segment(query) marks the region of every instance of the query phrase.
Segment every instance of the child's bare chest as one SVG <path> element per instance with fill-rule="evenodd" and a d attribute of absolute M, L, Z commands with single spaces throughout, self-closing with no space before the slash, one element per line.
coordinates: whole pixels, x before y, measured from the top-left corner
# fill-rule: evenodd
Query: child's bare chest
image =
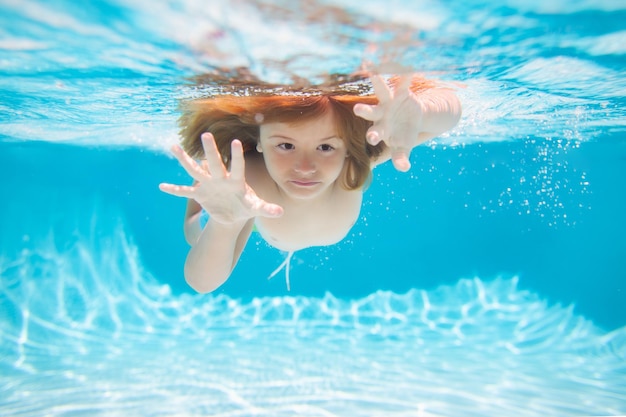
<path fill-rule="evenodd" d="M 273 219 L 265 218 L 257 218 L 256 225 L 258 230 L 266 241 L 278 249 L 286 251 L 294 251 L 315 246 L 325 246 L 335 244 L 342 240 L 348 233 L 357 220 L 360 212 L 361 202 L 361 193 L 354 192 L 347 198 L 343 198 L 335 203 L 326 207 L 318 207 L 308 210 L 286 206 L 283 217 Z"/>

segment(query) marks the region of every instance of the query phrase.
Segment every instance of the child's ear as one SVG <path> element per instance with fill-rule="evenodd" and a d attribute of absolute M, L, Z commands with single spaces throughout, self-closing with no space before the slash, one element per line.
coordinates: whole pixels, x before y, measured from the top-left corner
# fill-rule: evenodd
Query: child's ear
<path fill-rule="evenodd" d="M 259 141 L 256 146 L 256 149 L 258 153 L 262 153 L 263 151 L 261 147 L 261 145 Z"/>

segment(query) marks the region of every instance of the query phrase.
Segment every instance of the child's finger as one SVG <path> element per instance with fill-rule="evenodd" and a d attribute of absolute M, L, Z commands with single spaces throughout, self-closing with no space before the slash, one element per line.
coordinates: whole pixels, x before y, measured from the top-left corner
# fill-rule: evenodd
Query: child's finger
<path fill-rule="evenodd" d="M 223 178 L 225 175 L 225 168 L 220 156 L 220 154 L 214 139 L 213 135 L 210 133 L 203 133 L 201 136 L 201 140 L 202 142 L 206 160 L 208 164 L 209 170 L 210 175 L 215 178 Z"/>
<path fill-rule="evenodd" d="M 397 86 L 395 89 L 396 94 L 397 93 L 401 93 L 404 95 L 408 95 L 408 93 L 412 90 L 410 90 L 413 78 L 413 74 L 404 74 L 399 77 L 399 78 Z"/>
<path fill-rule="evenodd" d="M 194 189 L 194 187 L 186 186 L 182 186 L 166 183 L 159 184 L 159 189 L 164 192 L 168 194 L 180 197 L 192 198 Z"/>
<path fill-rule="evenodd" d="M 233 140 L 231 143 L 231 151 L 230 172 L 230 176 L 233 180 L 240 181 L 244 180 L 245 176 L 245 162 L 243 152 L 243 148 L 242 143 L 238 140 Z"/>
<path fill-rule="evenodd" d="M 379 143 L 380 143 L 382 139 L 378 131 L 374 130 L 368 131 L 368 132 L 366 136 L 367 141 L 370 145 L 375 146 Z"/>
<path fill-rule="evenodd" d="M 379 124 L 375 124 L 369 128 L 366 135 L 367 142 L 373 146 L 375 146 L 382 141 L 386 141 L 385 132 L 384 127 Z"/>
<path fill-rule="evenodd" d="M 368 105 L 363 103 L 359 103 L 354 106 L 353 111 L 355 115 L 369 121 L 375 122 L 381 120 L 384 114 L 384 109 L 380 106 L 372 105 Z"/>
<path fill-rule="evenodd" d="M 394 166 L 398 171 L 405 172 L 409 171 L 411 166 L 409 159 L 410 152 L 402 148 L 397 148 L 392 151 L 392 155 L 391 159 Z"/>
<path fill-rule="evenodd" d="M 194 180 L 199 181 L 204 180 L 205 174 L 195 161 L 178 145 L 174 145 L 172 148 L 172 152 L 183 168 Z"/>
<path fill-rule="evenodd" d="M 374 92 L 378 99 L 381 104 L 384 104 L 392 99 L 392 93 L 388 85 L 382 76 L 376 75 L 371 77 L 371 81 L 374 89 Z"/>

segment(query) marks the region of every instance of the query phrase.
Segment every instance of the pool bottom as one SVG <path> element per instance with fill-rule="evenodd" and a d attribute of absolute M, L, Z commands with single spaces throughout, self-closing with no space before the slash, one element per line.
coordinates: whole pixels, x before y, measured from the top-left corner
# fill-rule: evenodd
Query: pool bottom
<path fill-rule="evenodd" d="M 626 329 L 603 333 L 590 322 L 572 314 L 572 308 L 549 306 L 533 293 L 517 290 L 517 278 L 483 281 L 479 279 L 467 280 L 432 291 L 412 291 L 406 294 L 380 292 L 359 300 L 340 300 L 328 294 L 323 298 L 291 297 L 257 298 L 247 304 L 225 297 L 173 297 L 162 291 L 160 302 L 146 293 L 132 301 L 137 304 L 154 302 L 152 311 L 144 307 L 143 323 L 129 315 L 112 326 L 88 324 L 84 321 L 48 320 L 24 307 L 12 327 L 3 329 L 0 411 L 9 415 L 78 415 L 347 416 L 421 416 L 550 415 L 569 416 L 626 414 L 625 351 Z"/>

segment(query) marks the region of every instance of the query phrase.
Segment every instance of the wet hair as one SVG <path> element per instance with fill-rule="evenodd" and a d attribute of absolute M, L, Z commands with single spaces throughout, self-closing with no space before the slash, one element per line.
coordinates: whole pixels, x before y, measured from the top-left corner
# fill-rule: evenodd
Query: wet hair
<path fill-rule="evenodd" d="M 333 115 L 338 135 L 346 145 L 348 155 L 343 169 L 342 182 L 343 187 L 349 190 L 362 188 L 371 177 L 371 161 L 376 159 L 385 149 L 384 142 L 372 147 L 366 140 L 366 132 L 373 123 L 355 115 L 352 110 L 356 103 L 377 104 L 378 100 L 369 87 L 362 78 L 356 80 L 336 77 L 334 81 L 315 86 L 293 86 L 289 87 L 272 85 L 253 80 L 247 80 L 220 85 L 219 81 L 211 80 L 219 92 L 211 97 L 188 100 L 181 103 L 182 114 L 179 121 L 182 146 L 189 155 L 199 159 L 205 157 L 200 137 L 205 132 L 212 132 L 225 165 L 230 163 L 230 145 L 232 140 L 239 139 L 243 145 L 244 153 L 254 151 L 259 140 L 261 124 L 277 122 L 291 124 L 301 123 L 321 117 L 329 112 Z M 413 80 L 412 90 L 416 92 L 432 87 L 429 82 L 421 78 Z"/>

